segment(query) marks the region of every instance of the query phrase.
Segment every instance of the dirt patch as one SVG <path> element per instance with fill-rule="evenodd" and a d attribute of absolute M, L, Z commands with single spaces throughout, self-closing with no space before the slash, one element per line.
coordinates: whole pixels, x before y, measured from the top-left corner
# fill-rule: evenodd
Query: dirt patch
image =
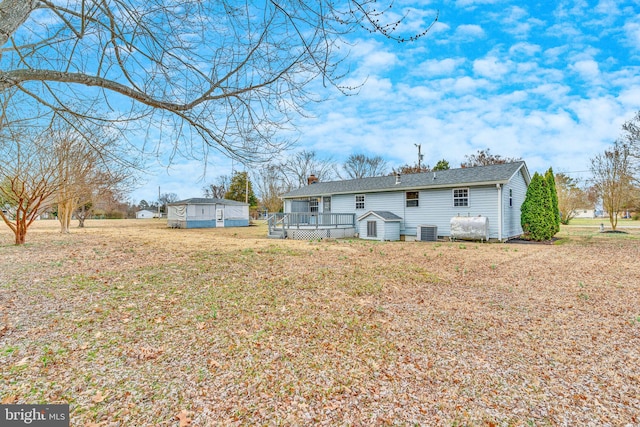
<path fill-rule="evenodd" d="M 555 237 L 549 240 L 539 241 L 529 239 L 521 238 L 515 238 L 507 240 L 505 243 L 510 244 L 529 244 L 548 245 L 552 245 L 556 243 L 556 242 L 560 239 Z"/>
<path fill-rule="evenodd" d="M 604 235 L 592 230 L 565 229 L 562 245 L 514 245 L 461 242 L 284 241 L 266 239 L 264 226 L 241 229 L 173 230 L 160 220 L 87 222 L 87 228 L 64 236 L 56 232 L 55 223 L 40 223 L 27 235 L 28 245 L 15 247 L 7 230 L 0 232 L 0 392 L 3 403 L 70 403 L 72 425 L 359 425 L 636 425 L 640 423 L 640 297 L 639 234 Z"/>

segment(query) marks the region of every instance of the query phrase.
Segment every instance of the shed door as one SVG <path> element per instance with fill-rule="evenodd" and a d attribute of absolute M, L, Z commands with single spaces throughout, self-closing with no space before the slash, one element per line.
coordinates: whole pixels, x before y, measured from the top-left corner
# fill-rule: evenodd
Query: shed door
<path fill-rule="evenodd" d="M 224 227 L 224 209 L 219 209 L 216 209 L 216 227 Z"/>

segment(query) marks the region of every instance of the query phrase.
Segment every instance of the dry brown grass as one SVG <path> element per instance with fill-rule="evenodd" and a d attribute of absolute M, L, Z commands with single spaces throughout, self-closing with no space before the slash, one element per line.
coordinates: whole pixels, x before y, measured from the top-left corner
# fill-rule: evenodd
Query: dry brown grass
<path fill-rule="evenodd" d="M 273 425 L 640 425 L 640 229 L 624 236 L 598 234 L 595 229 L 563 228 L 561 245 L 532 245 L 464 243 L 370 242 L 351 240 L 313 242 L 266 240 L 264 226 L 236 229 L 170 230 L 163 221 L 88 221 L 86 229 L 60 236 L 53 222 L 40 222 L 28 233 L 26 246 L 14 247 L 7 229 L 0 230 L 0 399 L 5 403 L 70 403 L 72 426 Z"/>

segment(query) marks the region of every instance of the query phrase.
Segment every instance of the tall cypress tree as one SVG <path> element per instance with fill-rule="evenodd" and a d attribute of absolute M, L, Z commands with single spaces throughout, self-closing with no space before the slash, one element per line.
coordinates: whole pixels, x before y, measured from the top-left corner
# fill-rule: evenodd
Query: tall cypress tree
<path fill-rule="evenodd" d="M 553 171 L 551 166 L 545 174 L 545 179 L 549 188 L 551 207 L 551 212 L 554 223 L 554 236 L 560 229 L 560 216 L 557 191 L 555 183 L 555 179 Z"/>
<path fill-rule="evenodd" d="M 527 191 L 525 199 L 521 207 L 521 224 L 527 238 L 538 241 L 549 240 L 555 233 L 555 222 L 552 211 L 550 190 L 546 178 L 536 172 L 533 177 Z"/>

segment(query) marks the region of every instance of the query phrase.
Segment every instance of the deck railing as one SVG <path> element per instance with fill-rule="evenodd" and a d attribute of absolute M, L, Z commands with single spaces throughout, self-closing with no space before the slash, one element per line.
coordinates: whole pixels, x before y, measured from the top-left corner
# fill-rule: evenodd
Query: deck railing
<path fill-rule="evenodd" d="M 323 228 L 356 227 L 355 214 L 339 213 L 327 213 L 301 212 L 299 213 L 277 213 L 269 215 L 268 220 L 269 232 L 276 229 L 307 228 Z"/>

